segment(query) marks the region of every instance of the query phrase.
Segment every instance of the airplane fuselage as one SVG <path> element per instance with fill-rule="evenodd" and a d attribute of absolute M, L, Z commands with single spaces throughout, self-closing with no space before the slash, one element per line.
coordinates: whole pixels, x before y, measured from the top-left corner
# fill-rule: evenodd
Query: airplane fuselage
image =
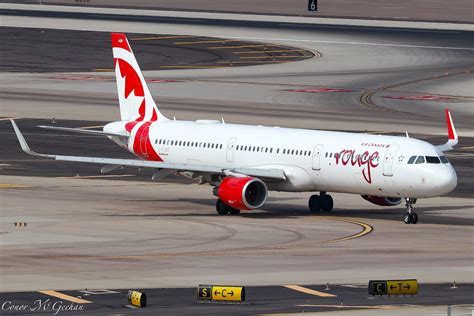
<path fill-rule="evenodd" d="M 294 192 L 313 191 L 341 192 L 376 196 L 421 198 L 443 195 L 453 190 L 457 183 L 456 173 L 440 151 L 434 146 L 421 140 L 405 137 L 339 132 L 230 124 L 212 120 L 184 121 L 167 120 L 153 123 L 139 123 L 132 128 L 127 147 L 131 152 L 144 159 L 184 164 L 215 165 L 231 169 L 235 166 L 257 168 L 283 168 L 287 181 L 266 181 L 269 190 Z M 125 126 L 126 122 L 115 122 L 105 126 L 104 131 L 117 132 Z M 412 156 L 423 157 L 424 162 L 407 163 Z"/>

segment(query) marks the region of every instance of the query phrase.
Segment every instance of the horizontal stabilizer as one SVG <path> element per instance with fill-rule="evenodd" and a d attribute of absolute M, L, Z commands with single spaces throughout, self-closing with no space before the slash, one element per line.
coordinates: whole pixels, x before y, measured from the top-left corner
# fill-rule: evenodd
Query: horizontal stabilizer
<path fill-rule="evenodd" d="M 77 128 L 58 127 L 52 126 L 37 126 L 40 128 L 52 130 L 62 131 L 69 132 L 85 134 L 89 135 L 106 136 L 125 137 L 129 138 L 129 135 L 125 134 L 120 134 L 101 131 Z"/>

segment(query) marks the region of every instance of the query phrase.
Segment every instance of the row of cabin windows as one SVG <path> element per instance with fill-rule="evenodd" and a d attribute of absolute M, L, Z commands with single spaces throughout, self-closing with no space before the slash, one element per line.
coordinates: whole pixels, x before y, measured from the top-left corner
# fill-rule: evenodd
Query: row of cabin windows
<path fill-rule="evenodd" d="M 205 148 L 218 149 L 222 149 L 224 145 L 220 144 L 214 143 L 199 142 L 187 141 L 169 140 L 159 139 L 161 140 L 155 139 L 155 144 L 163 145 L 176 146 L 188 147 Z"/>
<path fill-rule="evenodd" d="M 271 147 L 249 146 L 245 145 L 237 145 L 235 150 L 242 151 L 249 151 L 256 152 L 269 153 L 273 153 L 274 149 Z M 311 156 L 311 151 L 307 150 L 287 149 L 281 149 L 282 154 L 292 155 L 307 156 Z M 280 148 L 276 148 L 275 152 L 280 154 Z"/>
<path fill-rule="evenodd" d="M 411 156 L 407 163 L 410 164 L 422 164 L 426 162 L 426 163 L 431 164 L 438 164 L 442 163 L 445 164 L 449 163 L 448 159 L 444 156 L 436 157 L 438 156 Z"/>

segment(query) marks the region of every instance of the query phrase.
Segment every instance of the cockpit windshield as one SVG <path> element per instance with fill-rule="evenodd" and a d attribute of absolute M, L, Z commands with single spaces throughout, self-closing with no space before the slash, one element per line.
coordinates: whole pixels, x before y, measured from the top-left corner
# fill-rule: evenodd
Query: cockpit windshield
<path fill-rule="evenodd" d="M 429 164 L 438 164 L 440 163 L 440 159 L 436 156 L 426 156 L 426 162 Z"/>
<path fill-rule="evenodd" d="M 445 164 L 449 163 L 448 159 L 444 156 L 439 156 L 441 157 L 435 156 L 411 156 L 408 161 L 407 163 L 410 164 L 422 164 L 426 162 L 426 163 L 431 164 L 438 164 L 442 163 Z"/>

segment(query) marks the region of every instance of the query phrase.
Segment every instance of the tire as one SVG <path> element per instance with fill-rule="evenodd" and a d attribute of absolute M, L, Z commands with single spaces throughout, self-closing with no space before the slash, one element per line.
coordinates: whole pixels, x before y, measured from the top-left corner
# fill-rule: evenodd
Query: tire
<path fill-rule="evenodd" d="M 216 202 L 216 210 L 219 215 L 227 215 L 229 212 L 229 207 L 219 199 Z"/>
<path fill-rule="evenodd" d="M 412 213 L 411 216 L 411 224 L 417 224 L 418 220 L 418 215 L 416 213 Z"/>
<path fill-rule="evenodd" d="M 312 195 L 309 200 L 308 203 L 309 208 L 312 213 L 317 213 L 321 212 L 323 205 L 323 199 L 318 195 Z"/>
<path fill-rule="evenodd" d="M 333 206 L 334 204 L 333 199 L 331 195 L 325 195 L 323 199 L 322 211 L 325 212 L 331 212 L 333 210 Z"/>
<path fill-rule="evenodd" d="M 412 215 L 409 213 L 405 213 L 403 217 L 403 222 L 406 224 L 411 224 L 412 220 Z"/>
<path fill-rule="evenodd" d="M 232 208 L 234 207 L 229 207 L 228 206 L 230 215 L 239 215 L 241 210 L 240 209 Z"/>

